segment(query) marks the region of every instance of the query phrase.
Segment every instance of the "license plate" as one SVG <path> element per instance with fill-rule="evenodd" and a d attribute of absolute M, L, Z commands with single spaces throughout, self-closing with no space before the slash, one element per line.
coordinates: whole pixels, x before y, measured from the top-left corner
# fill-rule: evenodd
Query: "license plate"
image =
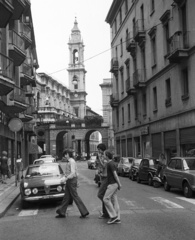
<path fill-rule="evenodd" d="M 47 196 L 43 196 L 44 199 L 48 199 L 51 198 L 48 194 Z"/>

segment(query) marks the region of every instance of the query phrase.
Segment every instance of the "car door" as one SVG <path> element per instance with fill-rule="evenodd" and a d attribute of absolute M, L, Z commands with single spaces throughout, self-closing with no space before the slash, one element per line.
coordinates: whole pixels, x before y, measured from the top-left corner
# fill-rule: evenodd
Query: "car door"
<path fill-rule="evenodd" d="M 176 159 L 171 159 L 166 169 L 166 171 L 165 171 L 168 184 L 172 186 L 175 186 L 175 168 L 177 161 Z"/>
<path fill-rule="evenodd" d="M 174 183 L 175 185 L 174 184 L 175 187 L 182 188 L 183 171 L 183 163 L 182 159 L 177 159 L 175 167 L 174 176 Z"/>
<path fill-rule="evenodd" d="M 142 180 L 147 180 L 147 170 L 149 166 L 149 164 L 148 159 L 143 159 L 140 165 L 139 172 L 139 178 Z"/>

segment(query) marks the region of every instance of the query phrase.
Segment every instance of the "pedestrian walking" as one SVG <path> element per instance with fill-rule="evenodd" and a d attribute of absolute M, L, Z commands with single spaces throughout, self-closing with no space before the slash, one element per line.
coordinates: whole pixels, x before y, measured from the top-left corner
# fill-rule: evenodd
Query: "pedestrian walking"
<path fill-rule="evenodd" d="M 121 223 L 120 218 L 120 209 L 117 196 L 117 189 L 120 190 L 121 188 L 122 187 L 116 171 L 116 166 L 113 160 L 113 156 L 112 153 L 107 150 L 106 152 L 105 150 L 105 155 L 107 159 L 108 163 L 107 164 L 107 176 L 108 184 L 107 189 L 104 196 L 103 200 L 108 213 L 110 217 L 110 220 L 106 223 L 110 224 L 117 223 Z"/>
<path fill-rule="evenodd" d="M 109 215 L 106 208 L 103 200 L 107 187 L 107 160 L 104 155 L 104 151 L 106 150 L 106 145 L 102 143 L 101 143 L 97 145 L 98 154 L 96 162 L 97 162 L 97 165 L 98 171 L 100 175 L 101 182 L 99 190 L 97 195 L 100 200 L 101 200 L 102 204 L 102 211 L 99 217 L 100 219 L 109 218 Z"/>
<path fill-rule="evenodd" d="M 77 192 L 78 181 L 77 177 L 78 178 L 77 166 L 75 161 L 73 158 L 73 151 L 71 150 L 66 150 L 63 152 L 63 156 L 67 158 L 68 162 L 66 169 L 65 176 L 66 185 L 65 190 L 65 194 L 63 200 L 61 204 L 56 211 L 57 214 L 56 218 L 65 218 L 66 216 L 66 210 L 72 198 L 73 200 L 77 206 L 81 214 L 80 218 L 84 218 L 89 215 L 89 213 L 86 207 L 79 196 Z"/>
<path fill-rule="evenodd" d="M 2 153 L 1 163 L 0 168 L 2 169 L 0 169 L 2 177 L 2 183 L 6 184 L 6 177 L 8 173 L 8 162 L 7 153 L 8 152 L 4 151 Z"/>
<path fill-rule="evenodd" d="M 18 182 L 20 182 L 22 174 L 23 168 L 23 162 L 21 157 L 19 153 L 18 156 L 18 158 L 16 160 L 16 178 Z"/>

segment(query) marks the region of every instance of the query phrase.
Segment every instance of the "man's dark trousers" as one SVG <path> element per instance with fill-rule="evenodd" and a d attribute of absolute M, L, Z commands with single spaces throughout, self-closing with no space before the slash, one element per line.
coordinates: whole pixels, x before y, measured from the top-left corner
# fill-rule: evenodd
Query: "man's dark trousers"
<path fill-rule="evenodd" d="M 107 181 L 107 177 L 101 177 L 101 184 L 98 192 L 98 196 L 97 194 L 98 198 L 102 201 L 102 211 L 103 215 L 108 216 L 109 216 L 104 204 L 103 200 L 105 193 L 107 189 L 107 184 L 108 186 Z"/>

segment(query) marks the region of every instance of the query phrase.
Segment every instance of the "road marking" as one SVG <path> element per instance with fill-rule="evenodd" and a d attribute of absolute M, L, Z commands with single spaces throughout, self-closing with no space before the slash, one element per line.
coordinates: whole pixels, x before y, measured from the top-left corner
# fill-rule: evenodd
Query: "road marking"
<path fill-rule="evenodd" d="M 159 203 L 167 208 L 184 208 L 182 206 L 168 200 L 160 197 L 152 197 L 151 199 Z"/>
<path fill-rule="evenodd" d="M 190 199 L 183 197 L 176 197 L 176 198 L 181 200 L 186 201 L 195 205 L 195 199 Z"/>
<path fill-rule="evenodd" d="M 38 214 L 38 209 L 34 210 L 23 210 L 17 215 L 20 217 L 29 216 L 33 216 Z"/>
<path fill-rule="evenodd" d="M 120 198 L 120 200 L 124 201 L 127 206 L 131 209 L 144 209 L 144 207 L 142 206 L 138 206 L 136 201 L 131 201 L 127 199 L 123 198 Z"/>

